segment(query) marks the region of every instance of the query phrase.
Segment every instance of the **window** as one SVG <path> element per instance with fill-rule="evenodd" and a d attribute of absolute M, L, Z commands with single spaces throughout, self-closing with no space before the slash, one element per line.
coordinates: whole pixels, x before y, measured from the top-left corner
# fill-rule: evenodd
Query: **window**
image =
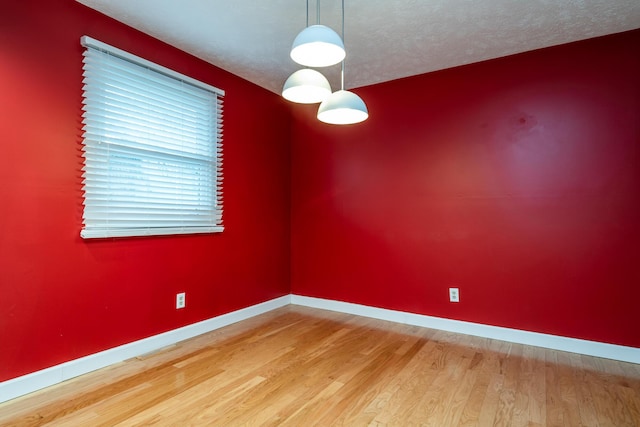
<path fill-rule="evenodd" d="M 85 48 L 83 64 L 83 185 L 84 201 L 82 238 L 88 238 L 222 232 L 222 103 L 223 91 L 85 36 L 80 40 Z"/>

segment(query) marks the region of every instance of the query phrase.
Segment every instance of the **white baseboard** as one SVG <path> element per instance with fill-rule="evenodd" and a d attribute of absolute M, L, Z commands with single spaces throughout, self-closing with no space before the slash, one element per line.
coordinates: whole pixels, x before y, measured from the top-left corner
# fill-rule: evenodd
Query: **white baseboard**
<path fill-rule="evenodd" d="M 216 329 L 247 319 L 290 304 L 290 294 L 275 299 L 206 320 L 157 335 L 73 360 L 0 383 L 0 403 L 4 402 L 98 369 L 138 356 L 142 355 Z"/>
<path fill-rule="evenodd" d="M 295 295 L 287 295 L 281 297 L 177 329 L 67 362 L 0 383 L 0 403 L 7 401 L 78 376 L 179 342 L 264 313 L 291 304 L 334 311 L 395 322 L 470 335 L 541 347 L 640 364 L 640 348 L 630 347 L 526 331 L 422 315 L 338 301 Z"/>
<path fill-rule="evenodd" d="M 575 353 L 633 363 L 640 364 L 640 348 L 617 345 L 540 333 L 487 325 L 397 311 L 350 303 L 296 295 L 291 295 L 291 304 L 323 309 L 423 327 L 523 344 Z"/>

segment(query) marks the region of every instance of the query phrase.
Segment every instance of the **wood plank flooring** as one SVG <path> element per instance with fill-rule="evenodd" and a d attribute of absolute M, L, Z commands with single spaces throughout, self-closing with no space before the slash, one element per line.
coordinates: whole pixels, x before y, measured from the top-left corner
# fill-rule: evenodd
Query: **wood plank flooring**
<path fill-rule="evenodd" d="M 529 426 L 640 426 L 640 365 L 632 364 L 416 327 L 295 306 L 288 306 L 169 347 L 158 352 L 112 366 L 0 405 L 0 426 L 243 426 Z"/>

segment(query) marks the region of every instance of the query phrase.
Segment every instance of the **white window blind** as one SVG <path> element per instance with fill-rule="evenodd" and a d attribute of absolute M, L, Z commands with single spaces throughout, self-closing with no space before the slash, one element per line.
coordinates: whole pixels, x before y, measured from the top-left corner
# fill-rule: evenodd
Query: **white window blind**
<path fill-rule="evenodd" d="M 83 184 L 84 204 L 82 238 L 91 238 L 219 232 L 223 230 L 222 221 L 222 91 L 85 36 L 80 41 L 85 48 L 83 63 Z"/>

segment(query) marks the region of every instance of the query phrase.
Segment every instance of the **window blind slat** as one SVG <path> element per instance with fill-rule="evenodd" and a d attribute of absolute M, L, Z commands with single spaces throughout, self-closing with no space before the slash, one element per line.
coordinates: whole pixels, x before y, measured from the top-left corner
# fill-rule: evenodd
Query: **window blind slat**
<path fill-rule="evenodd" d="M 83 135 L 85 139 L 94 138 L 96 144 L 104 145 L 105 150 L 110 149 L 106 144 L 118 145 L 126 147 L 129 149 L 136 148 L 143 150 L 150 150 L 157 153 L 160 152 L 177 156 L 189 155 L 196 155 L 210 160 L 215 156 L 215 152 L 204 149 L 200 143 L 188 143 L 180 144 L 180 141 L 174 141 L 167 139 L 167 135 L 158 135 L 147 132 L 129 131 L 124 125 L 117 130 L 106 131 L 94 128 L 90 122 L 89 124 L 83 127 Z M 141 143 L 139 139 L 145 139 Z"/>
<path fill-rule="evenodd" d="M 85 62 L 86 76 L 91 76 L 96 74 L 103 76 L 102 81 L 113 81 L 120 82 L 134 86 L 141 86 L 152 87 L 154 91 L 167 93 L 171 92 L 171 88 L 182 85 L 183 89 L 181 92 L 182 96 L 188 97 L 195 101 L 199 99 L 207 99 L 209 93 L 217 94 L 212 91 L 203 90 L 202 88 L 193 86 L 183 80 L 161 74 L 151 68 L 141 67 L 130 60 L 122 58 L 107 52 L 107 55 L 101 56 L 92 56 L 89 51 L 85 51 L 83 62 Z M 146 78 L 142 81 L 138 77 L 144 74 Z"/>
<path fill-rule="evenodd" d="M 83 62 L 83 155 L 82 177 L 84 201 L 82 238 L 170 234 L 183 234 L 222 231 L 223 181 L 222 156 L 222 91 L 205 89 L 191 79 L 160 67 L 155 71 L 146 61 L 113 48 L 111 52 L 101 42 L 86 43 Z M 90 47 L 97 43 L 101 48 Z"/>
<path fill-rule="evenodd" d="M 149 113 L 159 115 L 175 115 L 188 122 L 189 118 L 193 124 L 205 117 L 202 113 L 202 108 L 210 108 L 211 100 L 193 105 L 188 104 L 178 99 L 162 99 L 156 96 L 152 98 L 143 98 L 141 94 L 133 93 L 126 97 L 119 96 L 115 91 L 128 90 L 124 87 L 100 87 L 96 85 L 90 88 L 92 81 L 87 81 L 84 87 L 87 94 L 87 98 L 107 110 L 115 108 L 120 108 L 131 114 L 136 112 L 143 106 L 151 103 L 156 105 L 156 110 Z M 99 90 L 102 92 L 96 92 L 91 90 Z"/>

